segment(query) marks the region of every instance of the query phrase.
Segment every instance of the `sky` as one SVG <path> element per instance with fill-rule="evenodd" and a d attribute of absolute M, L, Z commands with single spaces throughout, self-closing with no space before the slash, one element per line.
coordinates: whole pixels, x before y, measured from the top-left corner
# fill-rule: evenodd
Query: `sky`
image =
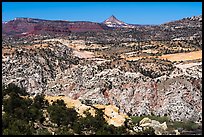
<path fill-rule="evenodd" d="M 83 21 L 102 22 L 112 15 L 113 15 L 120 20 L 127 23 L 132 24 L 149 24 L 153 25 L 165 23 L 171 21 L 178 20 L 187 17 L 197 16 L 202 14 L 202 2 L 2 2 L 2 21 L 7 21 L 12 20 L 17 17 L 23 17 L 44 19 L 53 20 Z"/>

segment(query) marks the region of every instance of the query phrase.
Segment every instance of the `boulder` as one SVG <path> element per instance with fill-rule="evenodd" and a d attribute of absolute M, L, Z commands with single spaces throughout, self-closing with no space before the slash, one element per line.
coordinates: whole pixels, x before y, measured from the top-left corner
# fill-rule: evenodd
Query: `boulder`
<path fill-rule="evenodd" d="M 149 119 L 149 118 L 146 117 L 142 119 L 139 123 L 139 127 L 142 127 L 144 130 L 149 128 L 150 127 L 154 129 L 156 131 L 154 132 L 156 135 L 160 135 L 164 134 L 167 129 L 167 127 L 166 122 L 162 123 L 162 124 L 158 121 Z M 137 129 L 139 129 L 138 127 Z"/>

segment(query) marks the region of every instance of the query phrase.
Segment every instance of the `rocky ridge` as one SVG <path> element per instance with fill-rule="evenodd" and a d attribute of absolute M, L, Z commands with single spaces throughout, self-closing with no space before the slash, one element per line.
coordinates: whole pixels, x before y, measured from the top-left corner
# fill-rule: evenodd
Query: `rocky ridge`
<path fill-rule="evenodd" d="M 161 40 L 196 40 L 202 48 L 202 15 L 198 16 L 194 16 L 158 25 L 144 25 L 128 24 L 121 21 L 116 18 L 117 17 L 112 16 L 103 22 L 99 23 L 84 21 L 74 21 L 74 22 L 58 20 L 47 20 L 28 18 L 17 18 L 2 24 L 2 35 L 7 37 L 3 38 L 5 39 L 10 36 L 15 37 L 19 37 L 21 38 L 26 36 L 41 35 L 71 35 L 77 33 L 77 35 L 82 35 L 83 38 L 85 32 L 85 35 L 91 35 L 92 38 L 97 37 L 97 39 L 104 39 L 105 41 L 109 41 L 110 37 L 117 38 L 117 41 L 126 40 L 130 41 Z M 96 37 L 101 34 L 103 36 Z"/>
<path fill-rule="evenodd" d="M 78 99 L 84 102 L 92 104 L 109 104 L 117 106 L 120 112 L 130 115 L 144 115 L 153 114 L 162 116 L 167 115 L 173 120 L 191 120 L 199 122 L 202 122 L 202 67 L 200 63 L 194 64 L 186 68 L 182 69 L 182 63 L 180 65 L 167 66 L 167 68 L 159 68 L 168 72 L 158 75 L 153 75 L 156 77 L 150 77 L 144 73 L 147 72 L 151 72 L 146 64 L 142 67 L 143 71 L 139 69 L 131 70 L 126 70 L 120 67 L 111 68 L 107 60 L 105 63 L 99 64 L 95 60 L 80 59 L 73 55 L 73 50 L 67 46 L 57 42 L 58 43 L 48 43 L 48 47 L 39 47 L 35 49 L 31 49 L 23 48 L 15 50 L 9 55 L 5 55 L 2 61 L 2 81 L 4 84 L 15 83 L 21 87 L 25 87 L 28 92 L 32 95 L 44 92 L 45 94 L 54 96 L 63 95 L 67 96 L 73 99 Z M 160 74 L 159 69 L 152 70 L 156 74 Z M 138 62 L 129 64 L 135 65 L 140 64 L 142 60 Z"/>

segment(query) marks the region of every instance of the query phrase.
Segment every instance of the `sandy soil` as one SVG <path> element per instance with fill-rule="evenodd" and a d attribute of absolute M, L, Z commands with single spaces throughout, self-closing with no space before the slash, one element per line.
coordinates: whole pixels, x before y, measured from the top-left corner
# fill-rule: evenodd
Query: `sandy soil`
<path fill-rule="evenodd" d="M 163 59 L 167 59 L 171 61 L 181 61 L 192 60 L 201 59 L 202 57 L 202 50 L 198 51 L 197 51 L 186 53 L 179 53 L 173 54 L 163 55 L 160 57 L 158 58 Z"/>
<path fill-rule="evenodd" d="M 142 56 L 138 57 L 130 57 L 126 58 L 126 60 L 133 61 L 138 60 L 143 58 L 145 57 L 140 57 Z"/>
<path fill-rule="evenodd" d="M 73 51 L 74 55 L 80 58 L 90 58 L 94 57 L 93 53 L 92 52 L 84 51 Z"/>
<path fill-rule="evenodd" d="M 46 41 L 44 42 L 52 41 L 56 41 L 60 42 L 65 45 L 76 50 L 84 49 L 85 47 L 84 41 L 80 40 L 71 40 L 73 41 L 62 39 L 47 39 L 43 41 Z"/>
<path fill-rule="evenodd" d="M 164 55 L 157 57 L 160 59 L 167 59 L 171 61 L 184 61 L 191 60 L 202 59 L 202 50 L 198 51 L 197 51 L 186 53 L 180 53 L 170 54 Z M 138 60 L 142 58 L 146 58 L 142 56 L 138 57 L 130 57 L 125 59 L 127 60 L 131 60 L 135 61 L 133 60 Z M 149 56 L 149 58 L 153 57 L 155 56 Z"/>

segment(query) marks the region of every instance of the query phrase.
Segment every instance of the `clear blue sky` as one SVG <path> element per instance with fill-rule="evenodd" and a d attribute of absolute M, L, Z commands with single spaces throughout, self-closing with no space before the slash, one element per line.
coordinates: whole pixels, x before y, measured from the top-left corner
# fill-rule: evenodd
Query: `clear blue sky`
<path fill-rule="evenodd" d="M 202 14 L 202 2 L 2 2 L 2 20 L 7 21 L 12 20 L 17 17 L 25 17 L 45 19 L 56 20 L 82 21 L 102 22 L 110 16 L 115 15 L 118 19 L 127 23 L 134 24 L 160 24 L 171 21 L 181 19 L 185 17 L 197 16 Z"/>

